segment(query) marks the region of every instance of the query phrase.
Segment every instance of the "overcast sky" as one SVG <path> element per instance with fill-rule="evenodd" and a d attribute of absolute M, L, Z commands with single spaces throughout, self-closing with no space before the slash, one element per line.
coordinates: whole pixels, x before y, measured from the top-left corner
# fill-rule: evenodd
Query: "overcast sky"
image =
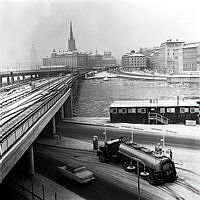
<path fill-rule="evenodd" d="M 141 47 L 151 47 L 158 46 L 163 42 L 170 38 L 183 40 L 187 42 L 195 42 L 200 41 L 200 0 L 104 0 L 17 0 L 0 0 L 0 63 L 7 63 L 23 61 L 30 59 L 30 51 L 32 43 L 35 44 L 38 54 L 38 59 L 40 60 L 50 54 L 53 48 L 57 50 L 62 50 L 67 49 L 67 40 L 69 33 L 69 21 L 72 20 L 74 34 L 76 41 L 77 49 L 81 51 L 94 51 L 97 49 L 100 54 L 105 50 L 112 51 L 115 58 L 120 58 L 123 54 L 132 50 L 137 50 Z"/>

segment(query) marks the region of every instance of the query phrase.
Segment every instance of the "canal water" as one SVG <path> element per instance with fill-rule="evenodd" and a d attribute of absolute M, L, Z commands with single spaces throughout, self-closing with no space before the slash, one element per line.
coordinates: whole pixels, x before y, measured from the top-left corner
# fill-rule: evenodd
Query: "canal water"
<path fill-rule="evenodd" d="M 76 110 L 76 116 L 83 117 L 109 117 L 109 106 L 113 101 L 118 100 L 130 100 L 151 99 L 155 98 L 156 99 L 176 99 L 178 95 L 180 99 L 186 98 L 189 99 L 196 99 L 200 98 L 200 84 L 169 84 L 165 82 L 157 81 L 151 81 L 137 80 L 122 78 L 113 78 L 106 81 L 102 79 L 96 79 L 84 80 L 80 82 L 80 87 L 78 103 Z"/>

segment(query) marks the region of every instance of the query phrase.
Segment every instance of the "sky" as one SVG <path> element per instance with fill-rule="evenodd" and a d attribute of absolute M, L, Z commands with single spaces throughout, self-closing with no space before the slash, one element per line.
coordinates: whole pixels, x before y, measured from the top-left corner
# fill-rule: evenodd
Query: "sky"
<path fill-rule="evenodd" d="M 139 50 L 140 47 L 150 47 L 159 46 L 168 39 L 178 39 L 187 42 L 196 42 L 200 41 L 200 14 L 199 10 L 200 4 L 200 0 L 0 0 L 0 67 L 5 66 L 5 64 L 21 62 L 30 60 L 30 52 L 32 44 L 35 44 L 39 62 L 44 57 L 49 56 L 53 49 L 60 50 L 67 50 L 67 41 L 69 34 L 69 22 L 72 21 L 74 36 L 76 40 L 76 46 L 79 51 L 90 51 L 95 52 L 96 48 L 101 55 L 105 51 L 111 51 L 116 58 L 120 59 L 122 55 L 133 50 Z"/>

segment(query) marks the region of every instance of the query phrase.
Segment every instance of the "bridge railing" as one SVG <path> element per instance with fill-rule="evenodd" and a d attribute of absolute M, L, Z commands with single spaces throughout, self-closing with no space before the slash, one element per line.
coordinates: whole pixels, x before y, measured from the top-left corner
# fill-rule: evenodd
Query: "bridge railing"
<path fill-rule="evenodd" d="M 0 155 L 1 157 L 18 141 L 19 141 L 35 123 L 36 122 L 52 107 L 53 107 L 56 102 L 67 92 L 69 91 L 69 84 L 67 84 L 53 95 L 49 98 L 44 101 L 40 106 L 33 110 L 29 109 L 27 115 L 20 123 L 15 125 L 6 133 L 1 136 L 0 141 Z"/>

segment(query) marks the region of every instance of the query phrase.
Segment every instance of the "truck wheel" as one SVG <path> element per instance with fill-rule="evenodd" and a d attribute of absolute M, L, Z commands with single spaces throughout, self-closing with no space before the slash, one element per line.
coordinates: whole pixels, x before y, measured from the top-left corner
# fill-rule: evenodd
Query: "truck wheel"
<path fill-rule="evenodd" d="M 122 166 L 125 171 L 130 172 L 133 170 L 129 170 L 127 167 L 131 165 L 127 162 L 125 160 L 123 163 L 122 161 Z"/>
<path fill-rule="evenodd" d="M 149 175 L 148 180 L 149 184 L 154 185 L 155 187 L 156 183 L 155 178 L 151 175 Z"/>
<path fill-rule="evenodd" d="M 103 153 L 100 153 L 99 156 L 99 161 L 103 163 L 107 162 L 106 161 L 106 159 Z"/>

